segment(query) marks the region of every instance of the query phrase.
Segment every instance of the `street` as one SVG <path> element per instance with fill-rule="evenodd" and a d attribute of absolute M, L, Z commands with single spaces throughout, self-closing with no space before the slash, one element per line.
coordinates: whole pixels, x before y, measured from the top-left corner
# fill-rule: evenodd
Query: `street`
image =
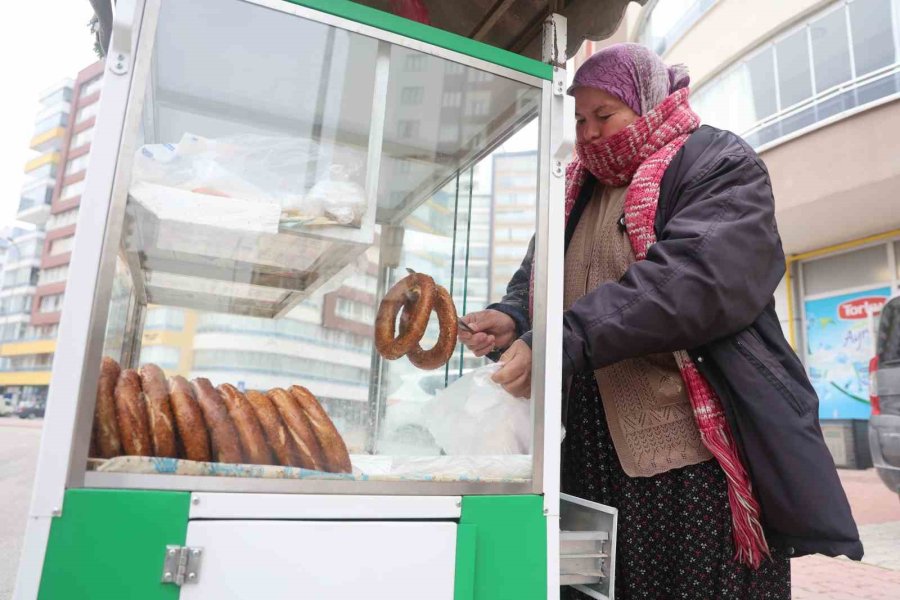
<path fill-rule="evenodd" d="M 12 596 L 16 572 L 28 508 L 40 437 L 42 420 L 24 420 L 3 416 L 0 420 L 0 498 L 4 499 L 0 505 L 0 598 L 6 599 Z"/>
<path fill-rule="evenodd" d="M 795 559 L 792 564 L 793 600 L 895 600 L 900 597 L 900 500 L 882 484 L 874 470 L 864 471 L 841 470 L 840 475 L 846 490 L 866 548 L 866 555 L 862 563 L 816 556 Z M 4 501 L 0 507 L 0 599 L 8 599 L 12 594 L 40 437 L 41 420 L 25 421 L 0 417 L 0 496 Z"/>

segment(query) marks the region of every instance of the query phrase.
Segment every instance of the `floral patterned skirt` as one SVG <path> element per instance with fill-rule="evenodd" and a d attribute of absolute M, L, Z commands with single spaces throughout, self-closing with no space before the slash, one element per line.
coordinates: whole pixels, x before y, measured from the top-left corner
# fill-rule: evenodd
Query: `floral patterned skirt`
<path fill-rule="evenodd" d="M 619 510 L 615 583 L 616 600 L 649 599 L 696 599 L 791 600 L 790 563 L 786 557 L 776 553 L 756 571 L 735 562 L 726 480 L 718 464 L 713 460 L 645 478 L 630 478 L 622 470 L 611 439 L 594 373 L 584 372 L 574 376 L 569 396 L 566 435 L 563 445 L 562 491 L 579 497 L 615 507 Z M 582 600 L 589 597 L 565 587 L 561 598 Z"/>

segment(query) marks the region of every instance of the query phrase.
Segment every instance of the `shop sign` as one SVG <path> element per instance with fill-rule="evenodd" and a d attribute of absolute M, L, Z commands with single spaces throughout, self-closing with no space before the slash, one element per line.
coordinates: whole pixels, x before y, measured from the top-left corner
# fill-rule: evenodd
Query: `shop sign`
<path fill-rule="evenodd" d="M 841 303 L 838 307 L 838 315 L 841 320 L 867 319 L 870 314 L 875 315 L 880 313 L 887 299 L 886 297 L 865 297 Z"/>
<path fill-rule="evenodd" d="M 812 383 L 819 397 L 820 405 L 820 419 L 868 419 L 870 413 L 868 364 L 874 353 L 872 322 L 868 316 L 878 314 L 890 296 L 890 288 L 887 287 L 805 301 L 807 344 L 806 366 Z"/>

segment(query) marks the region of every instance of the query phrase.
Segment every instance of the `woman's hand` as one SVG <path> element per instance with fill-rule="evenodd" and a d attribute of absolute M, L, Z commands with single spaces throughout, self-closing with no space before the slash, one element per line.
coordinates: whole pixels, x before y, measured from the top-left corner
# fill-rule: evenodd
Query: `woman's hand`
<path fill-rule="evenodd" d="M 502 312 L 492 309 L 488 309 L 468 314 L 461 319 L 476 333 L 469 332 L 460 327 L 458 331 L 458 339 L 479 358 L 498 348 L 506 348 L 515 340 L 516 334 L 515 322 L 511 317 Z"/>
<path fill-rule="evenodd" d="M 508 392 L 514 396 L 528 399 L 531 394 L 532 352 L 531 347 L 523 341 L 517 339 L 500 359 L 501 368 L 492 376 L 492 380 L 501 385 Z"/>

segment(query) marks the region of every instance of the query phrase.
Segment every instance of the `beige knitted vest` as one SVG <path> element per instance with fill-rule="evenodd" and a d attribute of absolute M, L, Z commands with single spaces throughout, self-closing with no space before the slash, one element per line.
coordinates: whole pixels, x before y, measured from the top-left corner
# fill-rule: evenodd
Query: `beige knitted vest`
<path fill-rule="evenodd" d="M 624 472 L 631 477 L 645 477 L 708 460 L 713 457 L 702 443 L 678 366 L 672 353 L 662 353 L 622 361 L 594 371 L 612 439 Z M 619 227 L 618 221 L 624 211 L 624 202 L 627 188 L 606 188 L 598 184 L 578 223 L 566 253 L 564 302 L 566 310 L 589 291 L 606 282 L 619 280 L 635 259 L 627 233 Z M 615 343 L 614 339 L 602 343 Z"/>

